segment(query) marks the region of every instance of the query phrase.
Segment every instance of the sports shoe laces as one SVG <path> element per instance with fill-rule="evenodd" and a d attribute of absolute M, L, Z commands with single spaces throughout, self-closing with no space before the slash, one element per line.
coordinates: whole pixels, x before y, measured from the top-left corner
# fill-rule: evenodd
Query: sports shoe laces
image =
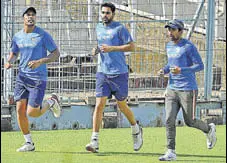
<path fill-rule="evenodd" d="M 53 94 L 52 95 L 53 100 L 54 98 L 59 104 L 59 101 L 57 95 Z"/>
<path fill-rule="evenodd" d="M 26 142 L 22 145 L 28 145 L 26 144 L 33 145 L 35 144 L 30 142 Z"/>
<path fill-rule="evenodd" d="M 133 134 L 133 138 L 135 142 L 138 142 L 138 136 L 140 133 L 139 131 L 137 134 Z"/>
<path fill-rule="evenodd" d="M 168 151 L 167 151 L 164 156 L 164 157 L 169 158 L 174 157 L 172 156 L 176 153 Z"/>

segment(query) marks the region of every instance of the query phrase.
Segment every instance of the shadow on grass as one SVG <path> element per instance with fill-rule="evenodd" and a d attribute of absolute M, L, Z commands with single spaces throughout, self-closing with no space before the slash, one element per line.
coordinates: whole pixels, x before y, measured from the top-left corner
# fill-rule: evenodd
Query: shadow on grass
<path fill-rule="evenodd" d="M 38 152 L 53 153 L 51 154 L 55 153 L 62 154 L 73 154 L 86 155 L 90 155 L 92 154 L 98 156 L 109 156 L 122 155 L 131 156 L 129 155 L 134 156 L 132 155 L 139 156 L 158 156 L 156 157 L 163 155 L 163 153 L 147 153 L 131 152 L 103 152 L 95 153 L 85 152 L 87 151 L 83 152 L 78 152 L 62 151 L 36 151 L 34 152 Z M 218 155 L 214 156 L 215 155 L 196 155 L 192 154 L 194 155 L 188 154 L 177 154 L 177 157 L 189 157 L 196 158 L 194 157 L 207 158 L 226 158 L 226 156 L 222 156 Z M 183 160 L 186 161 L 192 161 L 192 160 Z M 194 161 L 196 160 L 193 160 L 193 162 Z M 203 161 L 205 160 L 200 160 Z"/>

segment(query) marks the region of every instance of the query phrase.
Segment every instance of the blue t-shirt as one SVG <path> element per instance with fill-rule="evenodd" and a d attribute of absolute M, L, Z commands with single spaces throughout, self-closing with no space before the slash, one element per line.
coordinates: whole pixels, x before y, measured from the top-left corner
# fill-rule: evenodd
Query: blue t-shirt
<path fill-rule="evenodd" d="M 100 47 L 104 44 L 111 46 L 120 46 L 125 45 L 131 42 L 133 42 L 133 40 L 129 32 L 128 31 L 121 23 L 117 22 L 111 22 L 108 26 L 104 26 L 103 23 L 99 23 L 96 28 L 97 38 L 98 42 L 98 46 Z M 102 73 L 110 75 L 127 73 L 128 71 L 128 67 L 126 63 L 125 58 L 124 52 L 112 52 L 106 53 L 100 52 L 100 54 L 98 57 L 98 68 L 97 72 L 102 72 Z"/>
<path fill-rule="evenodd" d="M 169 42 L 166 47 L 168 60 L 168 64 L 164 67 L 164 74 L 169 73 L 169 75 L 168 88 L 176 90 L 196 90 L 198 89 L 196 79 L 195 72 L 200 71 L 204 69 L 204 65 L 196 47 L 193 44 L 193 43 L 185 39 L 181 39 L 178 44 L 174 44 L 173 42 Z M 173 74 L 171 73 L 169 68 L 176 66 L 177 66 L 181 68 L 181 73 L 179 74 Z"/>
<path fill-rule="evenodd" d="M 57 47 L 51 36 L 45 31 L 39 27 L 36 26 L 32 32 L 30 33 L 26 33 L 22 30 L 15 34 L 13 38 L 11 48 L 11 52 L 16 53 L 20 53 L 19 76 L 20 75 L 21 75 L 29 78 L 35 80 L 47 80 L 48 73 L 47 72 L 47 68 L 46 64 L 43 64 L 38 67 L 34 69 L 29 68 L 28 66 L 28 62 L 34 60 L 38 60 L 47 56 L 47 49 L 49 52 L 53 52 Z"/>

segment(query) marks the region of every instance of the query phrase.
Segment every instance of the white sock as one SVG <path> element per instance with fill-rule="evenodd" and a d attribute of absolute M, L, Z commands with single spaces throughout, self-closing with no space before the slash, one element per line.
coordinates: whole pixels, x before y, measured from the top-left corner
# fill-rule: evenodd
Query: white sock
<path fill-rule="evenodd" d="M 93 132 L 92 135 L 91 139 L 94 140 L 94 139 L 98 140 L 99 134 L 99 132 Z"/>
<path fill-rule="evenodd" d="M 136 124 L 131 126 L 132 132 L 132 134 L 136 134 L 139 133 L 139 126 L 140 125 Z"/>
<path fill-rule="evenodd" d="M 168 152 L 173 153 L 175 153 L 175 150 L 171 149 L 168 149 Z"/>
<path fill-rule="evenodd" d="M 31 136 L 31 134 L 26 134 L 28 135 L 24 135 L 25 141 L 27 142 L 31 142 L 32 143 L 33 142 Z"/>
<path fill-rule="evenodd" d="M 48 99 L 45 101 L 49 104 L 50 108 L 54 103 L 54 101 L 50 99 Z"/>

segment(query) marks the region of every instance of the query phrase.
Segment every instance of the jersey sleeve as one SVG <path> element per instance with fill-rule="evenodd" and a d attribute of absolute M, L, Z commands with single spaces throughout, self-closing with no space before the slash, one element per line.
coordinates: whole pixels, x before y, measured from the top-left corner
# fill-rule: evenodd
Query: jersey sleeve
<path fill-rule="evenodd" d="M 194 45 L 191 45 L 188 49 L 188 53 L 187 51 L 188 56 L 191 60 L 193 64 L 192 66 L 188 67 L 183 67 L 182 66 L 181 71 L 191 71 L 195 72 L 200 71 L 204 69 L 204 65 L 201 58 L 199 53 L 197 49 Z"/>
<path fill-rule="evenodd" d="M 44 39 L 44 45 L 46 49 L 50 52 L 52 52 L 57 49 L 57 45 L 55 43 L 53 39 L 49 33 L 45 32 Z"/>
<path fill-rule="evenodd" d="M 16 39 L 14 36 L 11 43 L 11 52 L 15 54 L 19 53 L 19 48 L 17 44 L 16 43 Z"/>
<path fill-rule="evenodd" d="M 122 27 L 120 31 L 120 37 L 122 40 L 124 45 L 126 44 L 130 44 L 128 43 L 133 42 L 132 36 L 131 35 L 126 27 L 122 25 Z"/>

